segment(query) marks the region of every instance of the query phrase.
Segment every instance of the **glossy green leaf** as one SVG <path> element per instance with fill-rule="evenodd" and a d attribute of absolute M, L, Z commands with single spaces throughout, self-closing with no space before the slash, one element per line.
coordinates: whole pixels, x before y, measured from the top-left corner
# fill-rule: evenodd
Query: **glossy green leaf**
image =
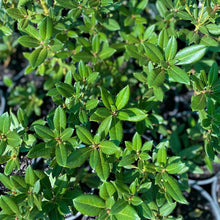
<path fill-rule="evenodd" d="M 158 37 L 158 46 L 163 50 L 165 50 L 166 47 L 169 39 L 168 36 L 167 29 L 163 28 Z"/>
<path fill-rule="evenodd" d="M 103 120 L 98 129 L 97 133 L 103 136 L 104 139 L 107 135 L 110 129 L 112 121 L 112 115 L 109 116 Z"/>
<path fill-rule="evenodd" d="M 109 91 L 108 91 L 103 87 L 101 87 L 101 96 L 103 103 L 104 104 L 106 108 L 111 109 L 111 105 L 114 105 L 114 101 L 112 96 Z"/>
<path fill-rule="evenodd" d="M 59 106 L 55 111 L 55 112 L 53 120 L 54 126 L 56 130 L 60 133 L 66 128 L 66 116 L 65 112 L 62 107 Z"/>
<path fill-rule="evenodd" d="M 36 38 L 26 35 L 22 36 L 18 39 L 18 41 L 22 46 L 27 47 L 37 47 L 41 44 L 40 43 Z"/>
<path fill-rule="evenodd" d="M 73 151 L 69 156 L 67 160 L 66 167 L 71 168 L 75 168 L 81 166 L 88 158 L 92 150 L 90 149 L 92 148 L 84 147 L 83 148 L 79 148 Z"/>
<path fill-rule="evenodd" d="M 7 205 L 13 213 L 19 214 L 20 213 L 18 205 L 13 199 L 8 196 L 2 195 L 0 199 L 4 201 L 5 205 L 6 203 Z M 1 206 L 1 202 L 0 204 Z"/>
<path fill-rule="evenodd" d="M 47 141 L 48 140 L 52 140 L 54 138 L 54 134 L 48 127 L 41 125 L 37 125 L 35 126 L 34 127 L 35 131 L 38 136 Z"/>
<path fill-rule="evenodd" d="M 9 131 L 11 132 L 8 132 L 6 136 L 8 145 L 15 147 L 16 147 L 20 145 L 22 140 L 21 139 L 19 135 L 15 132 L 13 131 Z"/>
<path fill-rule="evenodd" d="M 69 137 L 70 139 L 73 134 L 74 129 L 70 128 L 66 128 L 61 134 L 61 136 L 60 136 L 63 141 L 65 141 L 69 139 Z"/>
<path fill-rule="evenodd" d="M 119 112 L 117 117 L 121 120 L 126 121 L 137 122 L 143 120 L 147 117 L 147 114 L 146 114 L 141 110 L 137 108 L 126 108 L 128 109 L 124 109 L 120 111 Z"/>
<path fill-rule="evenodd" d="M 13 186 L 13 185 L 10 180 L 9 177 L 8 177 L 5 175 L 1 173 L 0 174 L 0 180 L 3 185 L 7 188 L 11 190 L 12 190 Z"/>
<path fill-rule="evenodd" d="M 123 157 L 122 158 L 119 163 L 118 166 L 122 166 L 121 167 L 125 166 L 130 165 L 135 162 L 136 158 L 136 154 L 129 154 Z"/>
<path fill-rule="evenodd" d="M 172 81 L 181 83 L 189 85 L 190 84 L 190 80 L 188 74 L 182 69 L 176 66 L 171 66 L 168 70 L 169 80 Z"/>
<path fill-rule="evenodd" d="M 31 186 L 33 186 L 35 183 L 37 179 L 31 166 L 29 165 L 26 170 L 25 175 L 25 182 Z"/>
<path fill-rule="evenodd" d="M 180 189 L 176 180 L 172 177 L 168 175 L 167 180 L 167 182 L 164 181 L 164 185 L 168 194 L 175 200 L 180 203 L 185 204 L 187 204 L 188 203 L 185 198 L 184 198 Z"/>
<path fill-rule="evenodd" d="M 53 23 L 50 17 L 45 17 L 42 21 L 40 25 L 39 26 L 40 35 L 42 40 L 50 39 L 52 35 L 53 31 Z"/>
<path fill-rule="evenodd" d="M 164 71 L 162 71 L 159 69 L 153 69 L 148 73 L 147 82 L 149 87 L 159 87 L 163 85 L 165 79 L 165 75 Z"/>
<path fill-rule="evenodd" d="M 9 114 L 6 112 L 7 113 L 2 113 L 4 114 L 0 115 L 0 133 L 1 133 L 5 134 L 9 131 L 11 122 Z"/>
<path fill-rule="evenodd" d="M 27 157 L 32 158 L 36 158 L 40 157 L 45 158 L 50 158 L 51 156 L 51 150 L 50 148 L 46 148 L 44 143 L 39 143 L 41 144 L 34 145 L 30 150 L 27 155 Z"/>
<path fill-rule="evenodd" d="M 85 128 L 80 126 L 76 126 L 76 131 L 77 135 L 82 142 L 89 145 L 93 143 L 93 137 L 89 131 Z"/>
<path fill-rule="evenodd" d="M 99 159 L 99 153 L 97 149 L 93 149 L 91 152 L 89 160 L 89 163 L 92 169 L 95 169 Z"/>
<path fill-rule="evenodd" d="M 110 47 L 107 47 L 103 48 L 103 49 L 99 54 L 100 59 L 102 59 L 103 60 L 108 58 L 112 56 L 116 51 L 116 50 Z"/>
<path fill-rule="evenodd" d="M 63 96 L 67 98 L 74 96 L 75 92 L 72 86 L 66 83 L 65 83 L 60 82 L 56 84 L 57 91 Z"/>
<path fill-rule="evenodd" d="M 210 33 L 214 35 L 220 35 L 220 25 L 209 23 L 211 24 L 206 25 L 207 28 Z"/>
<path fill-rule="evenodd" d="M 116 218 L 122 220 L 139 220 L 140 218 L 134 208 L 129 205 L 128 205 L 118 213 L 116 214 L 115 215 Z"/>
<path fill-rule="evenodd" d="M 158 47 L 153 44 L 149 43 L 145 43 L 143 44 L 146 55 L 150 60 L 156 63 L 159 63 L 161 59 L 162 61 L 164 58 L 162 53 Z"/>
<path fill-rule="evenodd" d="M 110 172 L 110 169 L 109 164 L 106 159 L 105 155 L 102 154 L 102 151 L 99 151 L 99 155 L 96 167 L 95 166 L 95 170 L 98 176 L 103 182 L 106 181 L 109 176 Z"/>
<path fill-rule="evenodd" d="M 118 145 L 121 141 L 123 136 L 123 132 L 122 123 L 120 122 L 121 121 L 115 118 L 112 118 L 111 127 L 109 131 L 109 135 L 111 140 L 115 142 L 116 140 L 117 144 Z"/>
<path fill-rule="evenodd" d="M 81 213 L 85 215 L 91 216 L 95 216 L 99 214 L 105 207 L 104 201 L 98 197 L 94 195 L 90 195 L 88 194 L 86 195 L 81 195 L 74 199 L 73 202 L 76 209 Z"/>
<path fill-rule="evenodd" d="M 160 165 L 166 165 L 167 159 L 167 152 L 165 147 L 160 147 L 157 154 L 157 160 Z"/>
<path fill-rule="evenodd" d="M 90 119 L 91 121 L 102 122 L 103 120 L 111 115 L 111 113 L 108 109 L 104 108 L 99 108 L 91 115 Z"/>
<path fill-rule="evenodd" d="M 103 26 L 108 30 L 112 31 L 116 31 L 120 29 L 120 27 L 117 21 L 113 19 L 109 18 L 111 19 L 109 19 L 103 23 Z"/>
<path fill-rule="evenodd" d="M 111 141 L 102 141 L 99 145 L 100 150 L 105 154 L 110 155 L 111 155 L 119 151 L 119 148 Z"/>
<path fill-rule="evenodd" d="M 120 212 L 128 205 L 127 201 L 126 201 L 122 199 L 117 201 L 116 201 L 112 207 L 110 212 L 112 215 L 116 214 Z"/>
<path fill-rule="evenodd" d="M 68 0 L 56 0 L 56 1 L 58 4 L 59 5 L 65 8 L 70 9 L 77 8 L 78 6 L 79 5 L 75 2 Z"/>
<path fill-rule="evenodd" d="M 24 113 L 24 109 L 23 111 L 20 107 L 17 112 L 17 117 L 19 121 L 22 125 L 22 126 L 26 128 L 28 125 L 28 118 L 25 112 Z"/>
<path fill-rule="evenodd" d="M 160 215 L 165 216 L 166 216 L 170 215 L 175 208 L 176 207 L 176 203 L 166 203 L 161 207 L 160 208 Z"/>
<path fill-rule="evenodd" d="M 11 17 L 15 19 L 21 19 L 25 18 L 25 15 L 20 9 L 16 8 L 8 8 L 7 10 L 7 14 Z"/>
<path fill-rule="evenodd" d="M 129 99 L 130 94 L 130 90 L 128 85 L 120 91 L 117 95 L 116 97 L 116 101 L 115 106 L 116 104 L 117 110 L 118 110 L 122 109 L 127 103 Z"/>
<path fill-rule="evenodd" d="M 175 57 L 175 60 L 178 62 L 175 64 L 180 65 L 184 65 L 193 63 L 200 60 L 205 54 L 207 49 L 205 45 L 194 45 L 185 48 L 179 51 L 178 52 Z"/>
<path fill-rule="evenodd" d="M 133 150 L 138 151 L 141 149 L 142 145 L 142 143 L 141 136 L 136 132 L 134 136 L 133 137 L 132 142 L 132 146 Z"/>
<path fill-rule="evenodd" d="M 175 37 L 173 35 L 169 40 L 166 46 L 165 51 L 165 58 L 167 61 L 171 60 L 175 57 L 177 50 L 177 42 Z"/>
<path fill-rule="evenodd" d="M 186 164 L 175 162 L 177 163 L 173 163 L 169 164 L 166 168 L 166 171 L 171 174 L 181 174 L 187 171 L 189 169 L 184 165 Z"/>
<path fill-rule="evenodd" d="M 216 81 L 217 81 L 218 77 L 218 66 L 216 62 L 213 62 L 213 64 L 210 69 L 208 75 L 208 84 L 211 86 L 213 86 Z"/>
<path fill-rule="evenodd" d="M 191 107 L 193 111 L 196 111 L 204 109 L 206 105 L 206 98 L 205 94 L 202 93 L 202 94 L 195 95 L 191 97 Z"/>
<path fill-rule="evenodd" d="M 65 145 L 61 143 L 62 144 L 57 145 L 56 148 L 55 155 L 56 153 L 56 159 L 57 163 L 61 166 L 65 166 L 67 161 L 68 153 Z"/>
<path fill-rule="evenodd" d="M 102 182 L 104 183 L 100 186 L 99 191 L 99 193 L 100 197 L 106 200 L 112 196 L 115 192 L 116 191 L 114 185 L 110 182 Z"/>
<path fill-rule="evenodd" d="M 36 49 L 31 53 L 30 58 L 29 60 L 32 67 L 35 68 L 44 62 L 47 57 L 47 53 L 48 53 L 46 48 L 40 48 Z"/>

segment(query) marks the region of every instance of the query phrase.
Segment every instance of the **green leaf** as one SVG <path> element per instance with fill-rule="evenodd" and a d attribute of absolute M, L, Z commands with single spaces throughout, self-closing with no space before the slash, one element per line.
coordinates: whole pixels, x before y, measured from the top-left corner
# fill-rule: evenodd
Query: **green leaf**
<path fill-rule="evenodd" d="M 140 1 L 141 2 L 137 5 L 136 9 L 136 13 L 138 14 L 142 12 L 146 7 L 148 3 L 148 0 L 144 0 Z"/>
<path fill-rule="evenodd" d="M 7 205 L 13 213 L 16 213 L 18 215 L 20 213 L 18 205 L 11 197 L 2 195 L 1 197 L 1 201 L 2 199 L 6 205 L 7 203 Z"/>
<path fill-rule="evenodd" d="M 160 215 L 162 216 L 166 216 L 170 215 L 175 208 L 176 207 L 176 203 L 166 203 L 161 207 L 160 208 Z"/>
<path fill-rule="evenodd" d="M 53 119 L 54 126 L 56 130 L 60 133 L 66 128 L 66 124 L 67 124 L 66 120 L 66 116 L 65 112 L 62 107 L 59 106 L 55 111 L 55 113 Z"/>
<path fill-rule="evenodd" d="M 142 145 L 142 143 L 141 136 L 136 132 L 134 136 L 133 137 L 132 142 L 132 146 L 133 150 L 138 151 L 141 149 Z"/>
<path fill-rule="evenodd" d="M 147 63 L 147 57 L 141 52 L 139 52 L 137 47 L 133 45 L 126 45 L 125 48 L 126 48 L 126 52 L 127 52 L 129 56 L 137 59 L 142 63 Z"/>
<path fill-rule="evenodd" d="M 25 175 L 25 182 L 31 186 L 35 186 L 34 185 L 37 179 L 31 166 L 29 165 L 26 170 Z"/>
<path fill-rule="evenodd" d="M 86 71 L 87 73 L 86 68 L 86 67 L 83 61 L 81 59 L 78 65 L 78 69 L 79 73 L 82 78 L 86 78 L 87 74 Z"/>
<path fill-rule="evenodd" d="M 101 87 L 101 96 L 103 103 L 104 104 L 106 108 L 111 109 L 111 105 L 114 105 L 114 101 L 112 96 L 109 91 L 108 91 L 103 87 Z"/>
<path fill-rule="evenodd" d="M 137 108 L 126 108 L 128 109 L 124 109 L 120 111 L 119 112 L 117 117 L 121 120 L 127 121 L 136 122 L 143 120 L 147 117 L 147 114 L 146 114 L 141 110 Z"/>
<path fill-rule="evenodd" d="M 113 117 L 112 119 L 110 131 L 109 129 L 109 135 L 111 140 L 115 142 L 116 140 L 117 146 L 121 141 L 123 136 L 123 132 L 122 123 L 120 122 L 121 121 Z"/>
<path fill-rule="evenodd" d="M 18 41 L 22 46 L 27 47 L 38 47 L 40 44 L 40 42 L 35 38 L 27 35 L 23 35 L 25 36 L 20 36 L 22 37 L 18 38 Z"/>
<path fill-rule="evenodd" d="M 153 44 L 145 42 L 144 44 L 143 44 L 146 55 L 149 59 L 156 63 L 158 63 L 162 60 L 164 60 L 163 54 L 162 53 L 158 47 Z"/>
<path fill-rule="evenodd" d="M 112 196 L 115 192 L 116 191 L 115 188 L 111 182 L 102 182 L 104 183 L 100 186 L 99 191 L 99 193 L 100 197 L 106 200 Z"/>
<path fill-rule="evenodd" d="M 185 198 L 184 198 L 180 189 L 176 180 L 172 177 L 168 175 L 167 180 L 167 182 L 164 181 L 164 185 L 166 189 L 166 191 L 172 198 L 178 202 L 183 204 L 187 204 L 188 203 Z"/>
<path fill-rule="evenodd" d="M 10 117 L 8 113 L 6 113 L 8 112 L 4 113 L 1 115 L 0 116 L 0 133 L 1 131 L 4 135 L 5 134 L 9 131 L 11 123 Z"/>
<path fill-rule="evenodd" d="M 136 158 L 136 154 L 129 154 L 123 157 L 122 158 L 118 165 L 119 167 L 123 167 L 124 166 L 130 165 L 135 162 Z"/>
<path fill-rule="evenodd" d="M 7 176 L 1 173 L 0 174 L 0 180 L 4 186 L 11 190 L 12 190 L 13 186 L 13 185 L 10 180 Z"/>
<path fill-rule="evenodd" d="M 112 121 L 112 115 L 109 116 L 103 120 L 98 129 L 97 133 L 103 136 L 104 139 L 107 135 L 110 129 Z"/>
<path fill-rule="evenodd" d="M 206 97 L 204 93 L 196 95 L 195 95 L 191 97 L 191 107 L 193 111 L 196 111 L 204 109 L 206 105 Z"/>
<path fill-rule="evenodd" d="M 39 29 L 40 35 L 42 40 L 50 39 L 52 35 L 53 31 L 53 25 L 52 21 L 50 17 L 45 17 L 42 21 L 40 25 L 39 24 Z"/>
<path fill-rule="evenodd" d="M 17 158 L 13 158 L 8 160 L 4 170 L 4 174 L 7 175 L 11 174 L 12 170 L 17 168 L 18 170 L 19 166 L 18 168 L 19 162 Z"/>
<path fill-rule="evenodd" d="M 171 174 L 181 174 L 187 171 L 188 169 L 185 165 L 185 164 L 178 162 L 174 163 L 169 164 L 166 168 L 166 171 Z"/>
<path fill-rule="evenodd" d="M 80 126 L 76 126 L 76 131 L 77 135 L 82 142 L 86 144 L 91 145 L 93 142 L 93 137 L 89 131 L 85 128 Z"/>
<path fill-rule="evenodd" d="M 10 131 L 6 136 L 8 145 L 15 147 L 19 146 L 21 143 L 21 139 L 19 135 L 15 132 L 14 131 Z"/>
<path fill-rule="evenodd" d="M 40 125 L 35 125 L 34 127 L 36 134 L 44 140 L 50 140 L 54 139 L 54 134 L 48 127 Z"/>
<path fill-rule="evenodd" d="M 113 19 L 109 18 L 111 19 L 106 19 L 108 20 L 103 23 L 102 24 L 105 28 L 111 31 L 115 31 L 120 30 L 120 27 L 117 21 Z"/>
<path fill-rule="evenodd" d="M 74 129 L 70 128 L 66 128 L 61 134 L 61 140 L 65 141 L 69 139 L 69 137 L 70 139 L 73 134 Z"/>
<path fill-rule="evenodd" d="M 173 35 L 168 42 L 168 43 L 165 49 L 165 58 L 167 61 L 171 60 L 175 57 L 177 50 L 177 42 L 175 37 Z"/>
<path fill-rule="evenodd" d="M 134 208 L 128 205 L 118 213 L 116 214 L 115 215 L 116 218 L 122 220 L 138 220 L 140 219 L 137 213 Z"/>
<path fill-rule="evenodd" d="M 63 8 L 70 9 L 77 8 L 78 6 L 78 4 L 73 1 L 69 0 L 56 0 L 57 4 L 63 7 Z"/>
<path fill-rule="evenodd" d="M 175 64 L 180 65 L 184 65 L 193 63 L 200 60 L 205 54 L 206 52 L 207 47 L 204 45 L 194 45 L 185 48 L 179 51 L 178 52 L 175 57 L 175 60 L 178 62 Z"/>
<path fill-rule="evenodd" d="M 31 53 L 30 58 L 29 60 L 32 67 L 35 68 L 44 62 L 47 57 L 47 53 L 48 53 L 46 48 L 40 48 L 36 49 Z"/>
<path fill-rule="evenodd" d="M 171 81 L 177 82 L 189 85 L 190 84 L 190 80 L 188 74 L 182 69 L 176 66 L 171 66 L 168 70 L 168 74 L 170 78 L 168 79 Z"/>
<path fill-rule="evenodd" d="M 73 151 L 69 156 L 67 160 L 66 167 L 71 168 L 75 168 L 81 166 L 88 158 L 92 150 L 93 149 L 86 147 L 82 147 L 84 148 L 80 148 Z"/>
<path fill-rule="evenodd" d="M 116 145 L 111 141 L 102 141 L 99 145 L 100 150 L 101 150 L 104 154 L 111 155 L 119 151 L 120 149 L 116 146 L 118 145 Z"/>
<path fill-rule="evenodd" d="M 105 204 L 103 200 L 98 197 L 94 195 L 90 195 L 88 194 L 86 195 L 81 195 L 76 198 L 73 200 L 74 206 L 77 210 L 78 211 L 83 214 L 86 215 L 90 216 L 94 216 L 99 215 L 100 212 L 105 208 Z"/>
<path fill-rule="evenodd" d="M 159 69 L 152 69 L 148 74 L 147 80 L 149 88 L 150 87 L 161 87 L 159 86 L 163 85 L 165 79 L 165 75 L 164 71 L 162 71 Z"/>
<path fill-rule="evenodd" d="M 8 8 L 7 10 L 7 14 L 11 17 L 15 19 L 21 19 L 25 18 L 25 15 L 20 9 L 16 8 Z"/>
<path fill-rule="evenodd" d="M 101 52 L 99 54 L 100 59 L 102 59 L 103 60 L 108 58 L 112 56 L 116 51 L 116 50 L 110 47 L 107 47 L 103 48 Z"/>
<path fill-rule="evenodd" d="M 159 148 L 157 155 L 157 159 L 158 163 L 164 166 L 165 164 L 166 166 L 167 158 L 167 153 L 166 148 L 162 146 L 162 147 Z"/>
<path fill-rule="evenodd" d="M 153 215 L 151 210 L 148 205 L 143 202 L 144 203 L 141 203 L 139 207 L 140 207 L 141 213 L 143 213 L 143 216 L 148 219 L 153 219 Z"/>
<path fill-rule="evenodd" d="M 116 201 L 114 205 L 112 207 L 110 213 L 111 214 L 113 215 L 118 213 L 122 211 L 128 204 L 127 201 L 126 201 L 122 199 L 117 201 Z"/>
<path fill-rule="evenodd" d="M 55 151 L 56 155 L 56 159 L 57 163 L 61 166 L 65 166 L 67 161 L 68 153 L 65 145 L 64 144 L 60 144 L 56 146 L 56 153 Z"/>
<path fill-rule="evenodd" d="M 24 109 L 23 111 L 20 107 L 17 112 L 17 117 L 19 121 L 22 125 L 22 126 L 26 128 L 28 125 L 28 118 L 25 112 L 24 113 Z"/>
<path fill-rule="evenodd" d="M 60 82 L 56 84 L 57 91 L 63 96 L 66 98 L 68 98 L 74 96 L 75 92 L 73 87 L 70 85 L 66 83 L 65 83 Z"/>
<path fill-rule="evenodd" d="M 213 64 L 210 69 L 208 75 L 208 82 L 209 86 L 213 86 L 214 85 L 218 78 L 218 66 L 216 62 L 213 62 Z"/>
<path fill-rule="evenodd" d="M 129 99 L 130 94 L 130 90 L 128 85 L 120 91 L 117 95 L 116 97 L 116 101 L 115 106 L 116 104 L 117 110 L 118 110 L 122 109 L 125 105 L 126 106 L 127 103 Z"/>
<path fill-rule="evenodd" d="M 40 157 L 45 158 L 50 158 L 51 156 L 51 148 L 47 148 L 45 147 L 45 143 L 40 143 L 38 144 L 33 146 L 30 150 L 27 155 L 27 157 L 32 158 L 36 158 Z"/>
<path fill-rule="evenodd" d="M 93 37 L 92 42 L 92 49 L 94 53 L 98 53 L 100 48 L 100 40 L 98 35 L 97 34 Z"/>
<path fill-rule="evenodd" d="M 164 28 L 163 28 L 158 37 L 158 45 L 162 50 L 166 50 L 165 49 L 168 43 L 168 34 L 166 29 Z"/>
<path fill-rule="evenodd" d="M 86 103 L 86 110 L 91 110 L 95 108 L 96 108 L 97 104 L 98 106 L 99 100 L 97 99 L 90 99 L 92 100 L 88 100 Z"/>
<path fill-rule="evenodd" d="M 99 155 L 96 167 L 95 166 L 95 170 L 99 178 L 104 182 L 106 181 L 109 176 L 110 172 L 110 169 L 108 161 L 106 159 L 105 155 L 102 154 L 102 151 L 99 151 Z"/>
<path fill-rule="evenodd" d="M 218 24 L 213 24 L 211 23 L 205 26 L 207 27 L 209 32 L 214 35 L 220 35 L 220 24 L 216 25 Z"/>
<path fill-rule="evenodd" d="M 95 169 L 99 159 L 99 153 L 97 149 L 93 149 L 90 155 L 89 162 L 90 165 L 92 169 Z"/>
<path fill-rule="evenodd" d="M 102 122 L 103 120 L 111 115 L 111 113 L 108 109 L 104 108 L 99 108 L 91 115 L 90 120 L 91 121 Z"/>

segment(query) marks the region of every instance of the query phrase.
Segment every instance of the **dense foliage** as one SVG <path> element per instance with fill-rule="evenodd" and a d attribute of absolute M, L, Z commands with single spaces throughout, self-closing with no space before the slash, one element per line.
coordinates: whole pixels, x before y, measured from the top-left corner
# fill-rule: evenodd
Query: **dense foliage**
<path fill-rule="evenodd" d="M 200 166 L 205 163 L 212 172 L 212 161 L 219 161 L 220 143 L 219 137 L 220 113 L 219 45 L 220 39 L 220 3 L 216 0 L 205 0 L 201 1 L 191 0 L 141 0 L 116 1 L 110 0 L 18 0 L 2 0 L 0 4 L 0 60 L 10 62 L 6 59 L 16 50 L 18 44 L 29 64 L 25 70 L 25 75 L 34 75 L 35 80 L 26 84 L 14 85 L 10 78 L 5 77 L 4 81 L 11 91 L 7 101 L 9 106 L 16 106 L 0 116 L 0 162 L 4 168 L 4 173 L 0 173 L 0 181 L 8 190 L 0 199 L 0 219 L 63 219 L 66 214 L 80 212 L 85 215 L 94 216 L 98 219 L 132 220 L 137 219 L 181 219 L 181 216 L 174 216 L 173 211 L 178 203 L 187 204 L 183 191 L 191 191 L 187 181 L 189 173 L 202 173 Z M 24 175 L 14 172 L 20 168 L 21 156 L 33 159 L 44 158 L 44 168 L 40 170 L 28 165 Z M 189 106 L 175 107 L 178 111 L 171 111 L 171 104 L 179 105 L 178 99 L 183 99 L 190 96 L 191 102 Z M 36 87 L 39 78 L 40 89 Z"/>

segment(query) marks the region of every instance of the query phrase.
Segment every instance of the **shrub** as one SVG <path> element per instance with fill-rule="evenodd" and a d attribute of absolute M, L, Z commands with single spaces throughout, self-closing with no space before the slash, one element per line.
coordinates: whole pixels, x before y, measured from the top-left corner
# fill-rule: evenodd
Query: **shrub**
<path fill-rule="evenodd" d="M 80 212 L 85 215 L 94 216 L 98 219 L 177 219 L 173 212 L 178 203 L 187 204 L 187 200 L 182 192 L 190 190 L 187 179 L 189 173 L 201 172 L 200 165 L 205 163 L 212 171 L 212 161 L 217 160 L 220 149 L 219 133 L 220 117 L 220 86 L 218 62 L 219 62 L 220 6 L 216 0 L 197 1 L 191 0 L 124 1 L 102 0 L 42 0 L 38 1 L 28 0 L 2 0 L 0 33 L 4 40 L 12 36 L 19 36 L 17 40 L 23 47 L 23 55 L 29 62 L 24 75 L 35 73 L 35 82 L 41 77 L 40 86 L 36 87 L 34 82 L 11 88 L 9 104 L 21 107 L 16 111 L 10 110 L 0 116 L 0 160 L 5 172 L 0 174 L 0 181 L 9 191 L 0 197 L 0 219 L 63 219 L 66 214 Z M 36 169 L 29 164 L 24 173 L 18 173 L 22 156 L 33 160 L 44 158 L 44 169 Z M 171 107 L 180 104 L 179 100 L 185 95 L 187 99 L 190 95 L 192 112 L 183 97 L 182 107 Z M 47 102 L 50 98 L 54 104 L 48 107 Z M 45 113 L 41 113 L 41 106 L 46 106 Z"/>

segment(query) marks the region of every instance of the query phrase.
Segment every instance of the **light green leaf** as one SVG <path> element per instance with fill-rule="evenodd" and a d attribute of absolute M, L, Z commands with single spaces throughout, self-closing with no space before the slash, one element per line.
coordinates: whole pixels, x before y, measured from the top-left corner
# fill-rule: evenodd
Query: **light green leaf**
<path fill-rule="evenodd" d="M 13 213 L 19 214 L 20 213 L 18 205 L 12 198 L 8 196 L 3 195 L 1 196 L 1 200 L 3 200 L 6 205 L 7 203 L 7 205 Z"/>
<path fill-rule="evenodd" d="M 99 193 L 100 197 L 106 200 L 112 196 L 115 192 L 116 191 L 114 185 L 110 182 L 105 182 L 100 186 L 99 191 Z"/>
<path fill-rule="evenodd" d="M 118 145 L 121 141 L 123 136 L 123 132 L 122 123 L 120 122 L 121 121 L 113 117 L 112 119 L 110 131 L 109 129 L 109 135 L 111 140 L 115 142 L 116 140 L 117 144 Z"/>
<path fill-rule="evenodd" d="M 82 142 L 86 144 L 91 145 L 93 142 L 93 137 L 89 131 L 85 128 L 80 126 L 76 126 L 76 131 L 77 135 Z"/>
<path fill-rule="evenodd" d="M 138 220 L 140 219 L 137 213 L 134 208 L 128 205 L 118 213 L 116 214 L 115 215 L 116 218 L 122 220 Z"/>
<path fill-rule="evenodd" d="M 13 131 L 9 131 L 11 132 L 8 132 L 6 136 L 8 145 L 15 147 L 19 146 L 21 143 L 21 139 L 19 135 L 15 132 Z"/>
<path fill-rule="evenodd" d="M 104 104 L 106 108 L 111 109 L 111 105 L 114 105 L 114 101 L 112 96 L 109 91 L 108 91 L 103 87 L 101 87 L 101 96 L 103 103 Z"/>
<path fill-rule="evenodd" d="M 157 155 L 157 160 L 159 164 L 164 166 L 165 164 L 166 166 L 167 158 L 167 153 L 166 148 L 162 146 L 162 147 L 159 148 Z"/>
<path fill-rule="evenodd" d="M 59 106 L 55 111 L 55 113 L 53 119 L 54 126 L 56 130 L 60 133 L 66 128 L 66 116 L 65 112 L 62 107 Z"/>
<path fill-rule="evenodd" d="M 177 50 L 177 42 L 175 37 L 173 35 L 168 42 L 168 43 L 165 49 L 165 57 L 167 61 L 172 60 L 176 54 Z"/>
<path fill-rule="evenodd" d="M 111 115 L 111 113 L 108 109 L 104 108 L 99 108 L 91 115 L 90 120 L 91 121 L 101 122 L 105 119 Z"/>
<path fill-rule="evenodd" d="M 53 25 L 52 21 L 50 17 L 45 17 L 42 21 L 40 25 L 39 24 L 39 29 L 40 35 L 42 40 L 49 39 L 51 38 L 53 31 Z"/>
<path fill-rule="evenodd" d="M 100 59 L 102 59 L 103 60 L 108 58 L 113 55 L 116 51 L 116 50 L 110 47 L 107 47 L 103 48 L 101 52 L 99 54 Z"/>
<path fill-rule="evenodd" d="M 103 23 L 103 26 L 107 29 L 111 31 L 115 31 L 120 30 L 120 27 L 117 21 L 113 19 L 109 18 L 111 19 L 109 19 Z"/>
<path fill-rule="evenodd" d="M 37 47 L 41 44 L 40 43 L 36 38 L 26 35 L 22 36 L 18 39 L 18 41 L 22 46 L 27 47 Z"/>
<path fill-rule="evenodd" d="M 118 110 L 119 110 L 123 108 L 127 103 L 129 99 L 130 94 L 130 90 L 128 85 L 124 88 L 117 94 L 116 99 L 116 104 L 115 102 L 117 109 Z"/>
<path fill-rule="evenodd" d="M 165 217 L 171 214 L 174 209 L 175 209 L 176 205 L 176 203 L 166 203 L 161 207 L 160 208 L 160 215 L 165 216 Z"/>
<path fill-rule="evenodd" d="M 149 43 L 146 42 L 143 44 L 146 55 L 150 60 L 156 63 L 158 63 L 162 60 L 164 60 L 163 54 L 162 53 L 159 48 L 156 45 Z"/>
<path fill-rule="evenodd" d="M 194 45 L 185 48 L 179 51 L 178 52 L 175 57 L 175 60 L 178 62 L 175 64 L 180 65 L 184 65 L 193 63 L 200 60 L 205 54 L 206 52 L 207 47 L 204 45 Z"/>
<path fill-rule="evenodd" d="M 132 146 L 133 150 L 138 151 L 141 149 L 142 145 L 142 143 L 141 136 L 136 132 L 134 136 L 133 137 L 132 142 Z"/>
<path fill-rule="evenodd" d="M 111 141 L 102 141 L 99 145 L 100 150 L 101 150 L 104 154 L 111 155 L 119 151 L 120 149 L 116 146 L 118 145 L 116 145 Z"/>
<path fill-rule="evenodd" d="M 32 67 L 35 68 L 44 62 L 47 57 L 47 53 L 48 53 L 46 48 L 40 48 L 36 49 L 31 53 L 30 58 L 29 60 Z"/>
<path fill-rule="evenodd" d="M 95 108 L 96 108 L 97 104 L 98 106 L 99 100 L 97 99 L 90 99 L 92 100 L 88 100 L 86 103 L 86 110 L 91 110 Z"/>
<path fill-rule="evenodd" d="M 65 166 L 67 161 L 68 154 L 66 146 L 64 144 L 60 144 L 56 146 L 56 150 L 55 152 L 56 156 L 56 160 L 59 165 L 61 166 Z"/>
<path fill-rule="evenodd" d="M 168 70 L 168 74 L 170 78 L 169 80 L 172 81 L 182 83 L 189 85 L 190 84 L 190 80 L 188 74 L 182 69 L 176 66 L 171 66 Z"/>
<path fill-rule="evenodd" d="M 0 115 L 0 131 L 4 134 L 5 134 L 9 131 L 11 122 L 9 114 L 6 112 L 7 113 L 2 113 L 4 114 Z"/>
<path fill-rule="evenodd" d="M 60 82 L 56 84 L 57 91 L 63 96 L 66 98 L 68 98 L 72 97 L 75 93 L 73 86 L 70 85 L 66 83 L 65 83 Z"/>
<path fill-rule="evenodd" d="M 173 163 L 169 164 L 166 168 L 166 171 L 171 174 L 181 174 L 187 171 L 189 169 L 185 166 L 186 165 L 180 162 L 175 162 L 177 163 Z"/>
<path fill-rule="evenodd" d="M 41 125 L 35 125 L 34 127 L 36 134 L 42 138 L 43 139 L 47 141 L 48 140 L 52 140 L 54 138 L 54 134 L 48 127 Z"/>
<path fill-rule="evenodd" d="M 91 216 L 95 216 L 99 214 L 105 207 L 105 204 L 103 200 L 98 197 L 94 195 L 90 195 L 89 194 L 85 195 L 81 195 L 76 198 L 73 200 L 74 206 L 79 212 L 85 215 Z"/>
<path fill-rule="evenodd" d="M 25 175 L 25 182 L 31 186 L 35 186 L 34 185 L 37 180 L 37 179 L 31 166 L 29 165 L 26 170 Z"/>
<path fill-rule="evenodd" d="M 128 204 L 127 201 L 126 201 L 122 199 L 117 201 L 116 201 L 114 205 L 112 207 L 110 213 L 111 214 L 113 215 L 118 213 L 122 211 Z"/>
<path fill-rule="evenodd" d="M 128 109 L 124 109 L 120 111 L 119 112 L 117 118 L 118 116 L 118 119 L 126 121 L 137 122 L 143 120 L 147 117 L 147 114 L 146 114 L 141 110 L 137 108 L 126 108 Z"/>
<path fill-rule="evenodd" d="M 205 94 L 201 93 L 203 94 L 193 95 L 191 98 L 191 107 L 193 111 L 196 111 L 204 109 L 206 105 L 206 98 Z"/>

